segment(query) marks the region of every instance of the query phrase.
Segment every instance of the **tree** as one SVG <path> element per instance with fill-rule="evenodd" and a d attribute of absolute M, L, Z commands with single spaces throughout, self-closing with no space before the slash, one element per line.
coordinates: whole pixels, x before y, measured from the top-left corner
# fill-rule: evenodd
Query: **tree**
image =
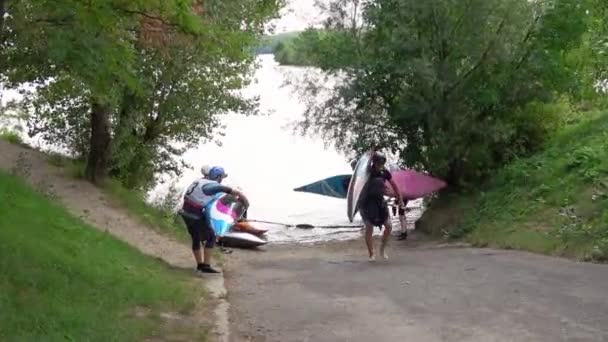
<path fill-rule="evenodd" d="M 566 52 L 579 46 L 582 34 L 587 30 L 586 12 L 589 3 L 585 1 L 565 0 L 530 1 L 524 0 L 431 0 L 425 1 L 403 0 L 383 0 L 373 1 L 340 0 L 332 2 L 326 29 L 332 33 L 321 38 L 309 35 L 307 52 L 323 71 L 340 79 L 340 84 L 329 92 L 329 99 L 318 103 L 318 79 L 308 83 L 302 90 L 310 97 L 302 131 L 320 130 L 325 138 L 343 149 L 361 152 L 373 146 L 390 149 L 399 155 L 406 166 L 428 170 L 455 186 L 477 183 L 511 158 L 528 152 L 539 146 L 557 119 L 535 104 L 552 101 L 556 96 L 573 90 L 575 74 L 565 61 Z"/>
<path fill-rule="evenodd" d="M 173 21 L 182 28 L 193 31 L 197 29 L 194 14 L 186 2 L 178 0 L 166 1 L 137 1 L 103 0 L 85 2 L 74 0 L 44 1 L 15 0 L 8 3 L 10 33 L 9 42 L 3 50 L 3 59 L 8 61 L 8 75 L 13 83 L 34 82 L 41 84 L 51 78 L 70 78 L 84 86 L 83 92 L 89 103 L 90 142 L 86 172 L 87 178 L 94 182 L 100 182 L 105 174 L 110 153 L 111 133 L 110 113 L 116 104 L 123 86 L 139 92 L 141 87 L 134 73 L 136 31 L 138 27 L 137 17 L 159 12 L 161 17 Z"/>
<path fill-rule="evenodd" d="M 78 155 L 87 155 L 87 177 L 95 182 L 101 181 L 108 169 L 134 187 L 144 186 L 133 181 L 142 178 L 142 173 L 127 174 L 139 168 L 146 170 L 143 179 L 149 181 L 157 171 L 176 167 L 169 157 L 178 152 L 170 143 L 181 142 L 191 143 L 209 137 L 218 122 L 213 115 L 223 111 L 250 108 L 252 104 L 235 95 L 234 91 L 242 86 L 250 73 L 253 57 L 249 49 L 262 33 L 264 23 L 276 13 L 281 1 L 194 1 L 188 0 L 144 1 L 101 0 L 85 3 L 76 0 L 38 1 L 15 0 L 9 4 L 11 41 L 3 51 L 3 60 L 7 60 L 12 69 L 7 73 L 14 84 L 35 80 L 39 85 L 38 91 L 28 98 L 27 104 L 35 113 L 30 122 L 32 131 L 69 148 Z"/>
<path fill-rule="evenodd" d="M 138 76 L 146 81 L 147 87 L 143 95 L 125 94 L 118 117 L 116 146 L 120 152 L 114 155 L 112 173 L 130 187 L 146 187 L 154 184 L 154 176 L 168 172 L 179 173 L 179 166 L 174 157 L 182 154 L 184 149 L 211 138 L 219 125 L 218 115 L 229 111 L 247 113 L 255 113 L 255 101 L 243 98 L 236 92 L 247 84 L 254 62 L 253 50 L 262 34 L 265 22 L 276 13 L 279 3 L 269 7 L 270 2 L 248 1 L 221 1 L 207 11 L 204 16 L 214 18 L 213 24 L 205 27 L 204 34 L 194 37 L 174 36 L 162 50 L 141 49 Z M 182 148 L 176 148 L 174 142 L 182 142 Z M 222 42 L 220 46 L 209 42 Z"/>

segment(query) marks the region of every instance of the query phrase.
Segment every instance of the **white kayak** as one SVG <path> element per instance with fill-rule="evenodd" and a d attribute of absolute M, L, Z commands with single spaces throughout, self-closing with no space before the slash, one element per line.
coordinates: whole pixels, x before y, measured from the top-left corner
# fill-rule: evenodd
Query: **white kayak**
<path fill-rule="evenodd" d="M 249 233 L 243 232 L 230 231 L 224 234 L 221 238 L 221 242 L 223 247 L 248 248 L 254 248 L 263 245 L 267 243 L 267 241 L 259 237 Z"/>

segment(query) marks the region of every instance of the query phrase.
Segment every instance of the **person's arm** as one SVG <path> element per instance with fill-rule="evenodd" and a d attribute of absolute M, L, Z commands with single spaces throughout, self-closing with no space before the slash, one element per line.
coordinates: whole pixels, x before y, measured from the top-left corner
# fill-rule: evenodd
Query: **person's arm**
<path fill-rule="evenodd" d="M 246 196 L 241 192 L 237 190 L 233 189 L 232 190 L 232 194 L 237 196 L 238 198 L 242 200 L 246 208 L 249 208 L 249 202 Z"/>
<path fill-rule="evenodd" d="M 237 190 L 227 186 L 217 183 L 211 183 L 213 184 L 208 184 L 203 187 L 203 192 L 207 195 L 212 196 L 218 193 L 223 193 L 230 194 L 236 196 L 242 200 L 246 208 L 250 207 L 249 206 L 249 202 L 245 195 L 241 192 Z"/>
<path fill-rule="evenodd" d="M 387 171 L 388 176 L 387 177 L 390 184 L 398 201 L 400 209 L 401 208 L 405 208 L 405 205 L 402 197 L 398 187 L 397 185 L 392 178 L 391 174 Z"/>

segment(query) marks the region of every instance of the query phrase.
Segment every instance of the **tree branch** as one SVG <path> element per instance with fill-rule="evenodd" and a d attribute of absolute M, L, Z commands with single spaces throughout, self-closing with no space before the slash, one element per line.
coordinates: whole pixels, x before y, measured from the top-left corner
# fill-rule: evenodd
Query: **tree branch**
<path fill-rule="evenodd" d="M 123 12 L 130 15 L 138 15 L 149 19 L 156 20 L 160 22 L 165 25 L 175 27 L 180 27 L 180 25 L 167 21 L 163 18 L 158 16 L 156 16 L 143 12 L 144 11 L 131 10 L 119 7 L 114 7 L 115 9 Z"/>
<path fill-rule="evenodd" d="M 460 80 L 455 82 L 451 87 L 447 90 L 446 95 L 450 95 L 453 91 L 470 77 L 474 72 L 480 68 L 482 64 L 486 59 L 498 37 L 498 36 L 504 27 L 506 21 L 504 18 L 500 23 L 494 35 L 495 35 L 494 39 L 489 43 L 487 47 L 482 54 L 480 58 L 474 66 L 466 72 Z"/>
<path fill-rule="evenodd" d="M 524 38 L 521 43 L 522 47 L 527 43 L 532 36 L 533 31 L 534 33 L 534 28 L 540 19 L 541 16 L 539 16 L 535 18 L 533 22 L 530 26 Z M 528 58 L 532 50 L 532 49 L 529 48 L 522 56 L 517 64 L 514 70 L 518 70 L 526 59 Z"/>
<path fill-rule="evenodd" d="M 69 26 L 69 22 L 73 17 L 69 16 L 71 17 L 57 18 L 41 18 L 35 19 L 34 18 L 33 23 L 43 23 L 50 24 L 56 26 Z"/>

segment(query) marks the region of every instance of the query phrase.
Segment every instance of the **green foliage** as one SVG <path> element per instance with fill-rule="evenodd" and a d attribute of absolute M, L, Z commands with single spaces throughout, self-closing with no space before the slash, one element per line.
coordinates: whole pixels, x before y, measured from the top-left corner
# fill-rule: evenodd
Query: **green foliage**
<path fill-rule="evenodd" d="M 72 0 L 44 1 L 17 0 L 9 3 L 9 33 L 1 58 L 10 66 L 5 75 L 15 85 L 27 81 L 38 81 L 38 90 L 27 98 L 26 109 L 33 114 L 29 122 L 31 134 L 37 134 L 66 148 L 77 158 L 100 159 L 109 152 L 109 172 L 130 188 L 145 189 L 153 185 L 159 173 L 170 172 L 178 173 L 181 165 L 177 159 L 186 148 L 211 138 L 219 127 L 219 115 L 228 111 L 254 113 L 256 101 L 243 98 L 235 92 L 249 82 L 254 62 L 253 49 L 262 35 L 265 23 L 277 13 L 282 1 L 231 0 L 227 1 L 213 0 L 201 3 L 189 0 L 143 1 L 102 0 L 91 3 Z M 104 138 L 103 125 L 95 125 L 90 112 L 93 105 L 102 106 L 102 121 L 109 124 L 109 144 L 91 144 L 91 136 Z M 103 151 L 93 151 L 90 146 L 99 146 Z"/>
<path fill-rule="evenodd" d="M 81 160 L 73 160 L 68 166 L 69 171 L 72 177 L 80 179 L 84 179 L 85 177 L 85 163 Z"/>
<path fill-rule="evenodd" d="M 329 69 L 333 67 L 339 67 L 346 63 L 348 50 L 338 50 L 337 48 L 343 45 L 345 40 L 350 39 L 349 34 L 338 30 L 316 29 L 310 28 L 296 35 L 291 36 L 278 42 L 273 52 L 276 61 L 283 65 L 298 66 L 316 66 L 325 69 Z"/>
<path fill-rule="evenodd" d="M 327 53 L 333 50 L 332 45 L 338 43 L 343 37 L 341 32 L 337 31 L 333 31 L 310 28 L 296 35 L 281 41 L 277 44 L 274 52 L 275 60 L 282 65 L 301 66 L 313 66 L 326 67 L 322 64 L 335 58 L 341 58 L 343 62 L 346 55 L 334 56 L 328 59 Z"/>
<path fill-rule="evenodd" d="M 74 162 L 65 156 L 59 153 L 53 152 L 48 152 L 47 156 L 47 160 L 49 164 L 57 167 L 64 167 L 69 165 L 69 164 Z"/>
<path fill-rule="evenodd" d="M 19 179 L 0 172 L 0 213 L 0 292 L 0 341 L 32 341 L 36 340 L 55 341 L 128 341 L 143 340 L 152 336 L 162 337 L 162 326 L 159 322 L 159 314 L 163 312 L 187 312 L 193 308 L 192 293 L 200 293 L 200 287 L 194 288 L 188 275 L 172 270 L 158 261 L 142 255 L 129 246 L 85 224 L 62 208 L 34 192 Z M 201 329 L 198 325 L 185 330 L 192 334 L 192 339 L 197 339 Z M 138 314 L 138 310 L 147 310 L 148 314 Z"/>
<path fill-rule="evenodd" d="M 21 104 L 23 111 L 31 113 L 27 122 L 29 135 L 39 137 L 69 151 L 72 156 L 78 159 L 85 160 L 89 154 L 90 134 L 90 125 L 89 114 L 91 105 L 89 97 L 90 93 L 84 84 L 67 75 L 63 75 L 54 79 L 44 86 L 39 86 L 35 92 L 26 94 L 24 100 Z"/>
<path fill-rule="evenodd" d="M 329 99 L 319 104 L 319 79 L 314 79 L 302 87 L 311 98 L 302 127 L 303 131 L 320 131 L 327 140 L 346 150 L 359 153 L 372 147 L 388 148 L 399 155 L 406 166 L 425 169 L 457 187 L 478 184 L 508 161 L 534 151 L 562 120 L 544 106 L 557 100 L 560 95 L 575 92 L 577 76 L 575 67 L 567 60 L 568 52 L 580 47 L 582 37 L 588 30 L 587 10 L 591 7 L 591 1 L 559 0 L 534 1 L 518 0 L 488 0 L 456 1 L 452 0 L 363 2 L 347 0 L 337 0 L 331 8 L 327 29 L 331 34 L 320 36 L 310 33 L 306 42 L 306 53 L 317 67 L 342 80 L 329 95 Z M 362 13 L 359 21 L 354 13 Z"/>
<path fill-rule="evenodd" d="M 291 41 L 295 38 L 300 35 L 300 32 L 286 32 L 284 33 L 276 34 L 268 36 L 264 36 L 261 40 L 258 47 L 255 52 L 258 54 L 274 54 L 279 44 Z"/>
<path fill-rule="evenodd" d="M 450 206 L 457 206 L 458 218 L 445 219 L 451 223 L 444 227 L 451 238 L 465 238 L 479 246 L 493 246 L 524 249 L 538 252 L 564 255 L 593 260 L 608 260 L 608 214 L 608 137 L 608 114 L 586 113 L 587 117 L 579 123 L 567 126 L 549 142 L 544 150 L 530 157 L 517 160 L 498 172 L 495 178 L 476 193 L 452 197 L 443 207 L 432 204 L 426 214 L 426 225 L 434 225 L 433 218 L 442 216 Z"/>
<path fill-rule="evenodd" d="M 600 167 L 602 163 L 600 151 L 590 146 L 582 146 L 572 152 L 567 161 L 566 166 L 570 172 L 576 172 L 582 179 L 589 181 L 593 181 L 600 175 L 601 171 Z"/>
<path fill-rule="evenodd" d="M 5 128 L 0 128 L 0 138 L 13 144 L 23 144 L 23 140 L 19 132 Z"/>

